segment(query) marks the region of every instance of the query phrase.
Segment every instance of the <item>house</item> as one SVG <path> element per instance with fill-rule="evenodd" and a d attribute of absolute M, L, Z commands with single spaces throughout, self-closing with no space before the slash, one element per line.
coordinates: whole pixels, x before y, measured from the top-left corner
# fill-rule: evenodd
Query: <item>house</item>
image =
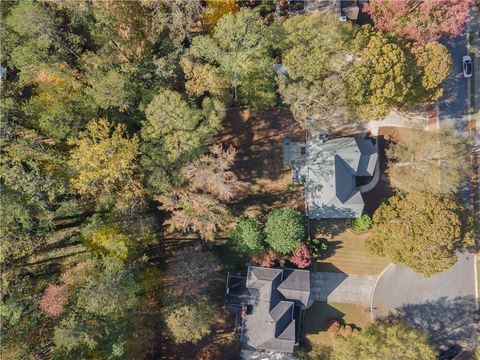
<path fill-rule="evenodd" d="M 374 139 L 349 137 L 332 139 L 327 139 L 323 136 L 308 137 L 306 145 L 286 139 L 283 146 L 284 156 L 284 164 L 292 165 L 292 174 L 294 182 L 304 183 L 305 189 L 306 212 L 309 219 L 343 218 L 361 217 L 363 211 L 364 203 L 361 193 L 365 187 L 379 171 L 378 156 Z"/>
<path fill-rule="evenodd" d="M 235 276 L 228 274 L 226 294 L 226 306 L 237 314 L 240 326 L 241 340 L 244 345 L 255 349 L 282 352 L 292 352 L 294 347 L 298 344 L 300 331 L 301 311 L 309 305 L 310 293 L 310 271 L 304 270 L 265 268 L 253 266 L 249 266 L 245 277 L 241 276 Z"/>

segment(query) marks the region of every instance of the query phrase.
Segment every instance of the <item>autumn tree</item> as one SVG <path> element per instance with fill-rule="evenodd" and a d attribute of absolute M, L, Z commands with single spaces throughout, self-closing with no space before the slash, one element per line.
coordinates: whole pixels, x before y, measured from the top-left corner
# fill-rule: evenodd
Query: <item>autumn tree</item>
<path fill-rule="evenodd" d="M 161 203 L 160 209 L 172 211 L 171 217 L 164 223 L 169 225 L 170 229 L 175 231 L 190 232 L 198 232 L 201 237 L 208 240 L 214 240 L 215 233 L 224 228 L 228 223 L 230 216 L 227 208 L 210 194 L 199 193 L 181 189 L 177 190 L 172 190 L 164 194 L 153 197 Z"/>
<path fill-rule="evenodd" d="M 395 39 L 379 32 L 373 33 L 368 28 L 360 30 L 360 40 L 355 41 L 368 44 L 359 54 L 359 62 L 344 74 L 344 80 L 347 86 L 347 99 L 353 112 L 362 119 L 369 119 L 376 118 L 386 115 L 391 109 L 396 108 L 401 110 L 410 109 L 414 106 L 434 103 L 442 94 L 441 83 L 449 75 L 451 61 L 449 53 L 443 45 L 437 44 L 430 44 L 426 46 L 411 49 Z"/>
<path fill-rule="evenodd" d="M 472 243 L 471 232 L 471 220 L 460 201 L 452 195 L 436 195 L 429 193 L 412 192 L 391 197 L 388 202 L 381 205 L 374 213 L 371 235 L 367 240 L 367 246 L 375 254 L 389 258 L 393 263 L 405 265 L 425 276 L 431 276 L 450 268 L 457 260 L 456 252 L 463 249 Z"/>
<path fill-rule="evenodd" d="M 257 219 L 248 217 L 241 217 L 238 221 L 232 233 L 232 238 L 235 242 L 236 246 L 243 252 L 250 255 L 254 254 L 260 251 L 264 248 L 264 240 L 265 236 L 262 227 L 262 225 Z"/>
<path fill-rule="evenodd" d="M 239 11 L 239 6 L 236 0 L 206 0 L 206 7 L 203 13 L 203 15 L 205 22 L 208 26 L 215 26 L 221 17 L 227 14 L 235 13 Z"/>
<path fill-rule="evenodd" d="M 161 193 L 171 182 L 179 184 L 179 171 L 181 167 L 202 153 L 202 147 L 208 139 L 222 128 L 222 121 L 225 114 L 225 108 L 222 103 L 215 99 L 205 98 L 202 103 L 202 108 L 197 108 L 179 93 L 169 90 L 161 90 L 152 100 L 146 109 L 146 120 L 143 124 L 141 132 L 143 143 L 143 151 L 142 164 L 147 173 L 147 181 L 153 193 Z"/>
<path fill-rule="evenodd" d="M 176 343 L 179 344 L 190 342 L 195 344 L 211 332 L 211 326 L 216 320 L 214 314 L 214 310 L 211 304 L 204 297 L 192 302 L 185 302 L 173 305 L 165 309 L 165 322 Z"/>
<path fill-rule="evenodd" d="M 307 268 L 311 264 L 312 260 L 312 256 L 310 250 L 307 245 L 303 244 L 304 245 L 301 245 L 299 249 L 295 250 L 292 255 L 289 259 L 290 262 L 298 267 L 298 268 L 303 269 Z"/>
<path fill-rule="evenodd" d="M 415 191 L 427 191 L 437 193 L 455 192 L 467 174 L 469 167 L 469 163 L 467 155 L 468 149 L 466 138 L 455 135 L 450 130 L 444 130 L 437 132 L 427 132 L 418 130 L 409 132 L 405 139 L 391 146 L 386 152 L 389 161 L 387 171 L 393 185 L 401 190 L 410 192 Z"/>
<path fill-rule="evenodd" d="M 349 336 L 344 338 L 337 343 L 331 355 L 332 360 L 346 360 L 354 358 L 360 360 L 382 360 L 392 358 L 403 360 L 433 360 L 437 358 L 437 354 L 434 348 L 428 343 L 428 339 L 426 334 L 420 330 L 413 329 L 408 327 L 402 323 L 387 323 L 375 322 L 355 336 Z"/>
<path fill-rule="evenodd" d="M 173 230 L 198 232 L 201 237 L 208 240 L 213 240 L 216 232 L 225 228 L 230 219 L 230 214 L 224 203 L 237 195 L 237 190 L 242 183 L 238 181 L 235 175 L 229 169 L 233 162 L 236 151 L 232 148 L 225 150 L 220 146 L 213 145 L 210 149 L 210 153 L 201 157 L 181 170 L 186 180 L 182 187 L 172 189 L 154 197 L 157 201 L 161 203 L 160 208 L 172 212 L 171 218 L 165 222 Z"/>
<path fill-rule="evenodd" d="M 192 89 L 198 94 L 202 90 L 209 93 L 219 92 L 219 84 L 225 83 L 232 91 L 234 100 L 255 107 L 266 107 L 274 104 L 276 99 L 275 92 L 275 85 L 273 68 L 274 60 L 271 54 L 275 41 L 276 25 L 267 26 L 257 14 L 253 11 L 244 8 L 235 14 L 227 14 L 221 17 L 210 36 L 205 35 L 197 36 L 193 40 L 186 57 L 192 62 L 191 67 L 187 73 L 186 89 Z M 218 85 L 210 80 L 211 88 L 204 85 L 203 89 L 199 89 L 197 80 L 200 76 L 219 80 Z M 200 64 L 204 66 L 195 65 Z"/>
<path fill-rule="evenodd" d="M 298 249 L 305 237 L 304 219 L 301 213 L 294 209 L 286 208 L 272 210 L 267 216 L 265 227 L 266 241 L 272 248 L 274 250 L 282 254 L 288 254 Z"/>
<path fill-rule="evenodd" d="M 142 203 L 143 189 L 140 180 L 140 171 L 137 161 L 139 154 L 139 141 L 138 136 L 128 137 L 125 130 L 125 126 L 121 125 L 114 126 L 105 119 L 93 120 L 87 125 L 86 130 L 80 133 L 78 137 L 69 139 L 69 144 L 74 146 L 70 153 L 69 165 L 74 172 L 74 176 L 71 180 L 71 184 L 78 194 L 96 203 L 102 207 L 110 207 L 113 201 L 115 207 L 121 210 L 125 210 L 134 208 Z"/>
<path fill-rule="evenodd" d="M 463 32 L 464 26 L 468 18 L 469 10 L 475 1 L 471 0 L 428 0 L 424 1 L 408 0 L 398 0 L 394 1 L 384 0 L 374 0 L 365 5 L 364 9 L 372 18 L 377 28 L 386 32 L 392 32 L 404 38 L 424 44 L 437 40 L 442 37 L 453 36 L 459 35 Z"/>
<path fill-rule="evenodd" d="M 52 317 L 56 317 L 60 315 L 63 311 L 64 307 L 68 302 L 68 290 L 66 286 L 61 286 L 50 284 L 46 289 L 40 302 L 40 307 L 45 314 Z"/>
<path fill-rule="evenodd" d="M 203 155 L 186 166 L 182 169 L 182 173 L 188 181 L 190 190 L 202 190 L 212 195 L 216 198 L 222 201 L 228 201 L 235 197 L 242 186 L 244 185 L 230 169 L 235 161 L 236 151 L 232 146 L 225 150 L 218 144 L 210 146 L 208 155 Z"/>

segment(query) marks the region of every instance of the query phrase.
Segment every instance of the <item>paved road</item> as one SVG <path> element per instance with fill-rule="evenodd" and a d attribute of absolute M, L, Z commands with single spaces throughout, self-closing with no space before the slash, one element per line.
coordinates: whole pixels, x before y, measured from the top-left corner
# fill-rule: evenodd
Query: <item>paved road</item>
<path fill-rule="evenodd" d="M 463 62 L 462 57 L 468 53 L 467 48 L 467 35 L 466 32 L 464 34 L 451 38 L 440 40 L 448 49 L 452 57 L 452 68 L 449 76 L 444 84 L 444 93 L 439 102 L 439 122 L 440 128 L 445 127 L 452 127 L 459 134 L 465 136 L 469 136 L 468 127 L 469 127 L 468 116 L 469 109 L 468 88 L 468 81 L 470 80 L 463 77 Z M 464 201 L 468 204 L 470 200 L 471 185 L 468 180 L 461 189 L 461 194 Z"/>
<path fill-rule="evenodd" d="M 325 301 L 355 304 L 370 306 L 371 295 L 378 276 L 373 276 L 349 275 L 343 273 L 321 272 L 311 272 L 311 299 L 314 301 Z"/>
<path fill-rule="evenodd" d="M 458 344 L 466 349 L 470 349 L 474 346 L 476 337 L 475 325 L 476 317 L 475 296 L 474 257 L 470 254 L 460 254 L 458 262 L 450 269 L 442 273 L 429 278 L 424 277 L 403 266 L 396 265 L 387 270 L 379 280 L 373 294 L 373 314 L 376 319 L 392 314 L 401 318 L 410 324 L 426 331 L 435 347 L 442 348 Z"/>
<path fill-rule="evenodd" d="M 462 57 L 467 54 L 467 36 L 464 34 L 459 36 L 447 39 L 441 41 L 450 51 L 452 58 L 452 70 L 444 85 L 444 93 L 439 102 L 439 114 L 440 126 L 452 125 L 458 131 L 463 133 L 467 130 L 468 120 L 468 108 L 469 110 L 467 87 L 467 79 L 463 78 L 462 61 Z"/>

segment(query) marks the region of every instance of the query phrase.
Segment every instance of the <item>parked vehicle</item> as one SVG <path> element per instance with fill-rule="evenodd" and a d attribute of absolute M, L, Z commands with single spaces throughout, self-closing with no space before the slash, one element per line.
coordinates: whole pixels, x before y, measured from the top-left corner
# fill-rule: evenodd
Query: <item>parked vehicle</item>
<path fill-rule="evenodd" d="M 465 78 L 470 78 L 472 75 L 472 60 L 470 56 L 469 55 L 465 55 L 464 57 L 463 55 L 463 74 Z"/>

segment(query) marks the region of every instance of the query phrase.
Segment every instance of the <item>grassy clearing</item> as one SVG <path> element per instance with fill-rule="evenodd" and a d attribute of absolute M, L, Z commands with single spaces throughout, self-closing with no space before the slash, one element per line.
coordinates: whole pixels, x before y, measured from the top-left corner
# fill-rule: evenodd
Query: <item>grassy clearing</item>
<path fill-rule="evenodd" d="M 309 352 L 310 358 L 316 358 L 318 354 L 325 353 L 335 346 L 336 341 L 331 335 L 326 332 L 326 327 L 330 319 L 334 318 L 345 324 L 351 325 L 357 328 L 362 329 L 368 325 L 371 321 L 370 313 L 366 312 L 364 306 L 351 304 L 319 302 L 315 302 L 305 313 L 303 327 L 303 336 L 306 343 L 306 348 Z"/>
<path fill-rule="evenodd" d="M 327 240 L 329 244 L 329 257 L 321 261 L 319 259 L 315 265 L 315 270 L 322 271 L 343 272 L 348 274 L 365 275 L 375 275 L 380 273 L 389 263 L 387 259 L 371 254 L 366 247 L 365 240 L 368 236 L 368 234 L 359 235 L 352 232 L 347 228 L 345 220 L 338 221 L 336 220 L 329 220 L 327 221 L 319 221 L 311 222 L 311 234 L 317 238 Z"/>

